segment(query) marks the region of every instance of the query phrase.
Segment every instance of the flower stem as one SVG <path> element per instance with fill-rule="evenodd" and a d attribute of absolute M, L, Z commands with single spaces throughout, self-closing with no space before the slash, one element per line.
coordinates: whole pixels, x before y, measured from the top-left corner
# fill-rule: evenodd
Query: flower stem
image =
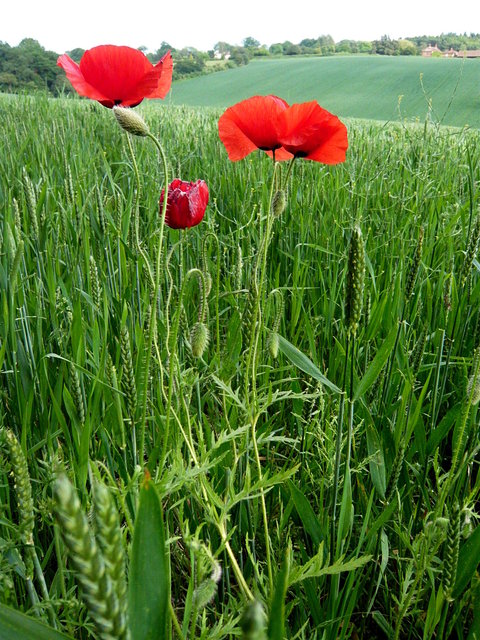
<path fill-rule="evenodd" d="M 161 214 L 160 226 L 158 238 L 153 298 L 151 307 L 152 309 L 152 315 L 147 339 L 144 369 L 144 380 L 142 404 L 142 411 L 140 425 L 140 461 L 143 463 L 145 455 L 145 441 L 146 419 L 148 399 L 148 387 L 151 355 L 153 340 L 156 330 L 157 310 L 157 306 L 160 283 L 163 240 L 168 193 L 168 166 L 166 156 L 162 146 L 156 137 L 149 133 L 148 136 L 154 143 L 159 153 L 163 165 L 164 181 L 164 196 Z M 158 366 L 162 367 L 161 360 Z M 167 427 L 168 425 L 168 415 L 167 417 Z"/>

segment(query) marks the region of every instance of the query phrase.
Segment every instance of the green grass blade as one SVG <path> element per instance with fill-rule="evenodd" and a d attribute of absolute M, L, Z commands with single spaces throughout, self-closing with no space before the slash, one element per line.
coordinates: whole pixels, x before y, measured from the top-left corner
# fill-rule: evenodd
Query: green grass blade
<path fill-rule="evenodd" d="M 155 640 L 166 636 L 169 592 L 169 581 L 162 508 L 158 494 L 152 482 L 148 478 L 141 489 L 138 510 L 135 522 L 129 578 L 128 607 L 129 626 L 132 640 Z"/>
<path fill-rule="evenodd" d="M 386 363 L 395 343 L 397 331 L 397 325 L 393 325 L 384 342 L 377 352 L 373 360 L 362 378 L 359 382 L 355 391 L 353 400 L 356 401 L 363 396 L 368 389 L 372 386 L 377 379 Z"/>
<path fill-rule="evenodd" d="M 295 508 L 302 522 L 303 528 L 310 537 L 315 547 L 317 549 L 325 536 L 318 519 L 310 503 L 302 491 L 295 486 L 293 482 L 289 481 L 288 484 Z"/>
<path fill-rule="evenodd" d="M 30 617 L 18 611 L 12 609 L 0 603 L 0 640 L 11 640 L 14 638 L 17 640 L 71 640 L 70 636 L 61 633 L 37 620 Z"/>
<path fill-rule="evenodd" d="M 287 358 L 293 364 L 305 373 L 306 373 L 336 393 L 340 394 L 341 390 L 334 383 L 327 379 L 310 359 L 287 340 L 283 337 L 279 335 L 279 349 Z"/>
<path fill-rule="evenodd" d="M 477 526 L 472 534 L 460 548 L 455 585 L 452 591 L 452 597 L 455 599 L 460 596 L 473 576 L 480 562 L 480 526 Z"/>
<path fill-rule="evenodd" d="M 367 423 L 366 426 L 366 440 L 368 453 L 370 457 L 369 466 L 372 482 L 380 497 L 384 499 L 386 488 L 386 478 L 384 454 L 380 439 L 374 425 Z"/>
<path fill-rule="evenodd" d="M 281 568 L 277 575 L 276 583 L 269 614 L 268 635 L 268 640 L 284 640 L 285 632 L 285 600 L 289 581 L 291 549 L 290 546 L 286 549 L 283 563 Z"/>

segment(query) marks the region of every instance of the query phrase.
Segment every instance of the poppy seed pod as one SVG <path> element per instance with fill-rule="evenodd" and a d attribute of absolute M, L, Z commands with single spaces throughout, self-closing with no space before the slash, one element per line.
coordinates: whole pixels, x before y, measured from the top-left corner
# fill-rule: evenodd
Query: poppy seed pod
<path fill-rule="evenodd" d="M 140 136 L 148 136 L 150 132 L 146 123 L 138 114 L 129 108 L 114 106 L 113 109 L 114 114 L 118 123 L 124 130 L 133 135 Z"/>

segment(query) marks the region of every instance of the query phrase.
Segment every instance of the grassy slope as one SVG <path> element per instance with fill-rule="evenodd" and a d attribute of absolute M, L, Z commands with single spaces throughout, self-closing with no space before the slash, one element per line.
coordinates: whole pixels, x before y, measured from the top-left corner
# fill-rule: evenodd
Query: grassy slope
<path fill-rule="evenodd" d="M 428 100 L 432 99 L 433 119 L 447 125 L 480 127 L 480 63 L 476 60 L 451 60 L 410 57 L 397 58 L 373 56 L 322 58 L 291 58 L 253 61 L 247 66 L 175 83 L 169 98 L 173 104 L 225 107 L 254 94 L 274 93 L 291 102 L 296 102 L 317 99 L 321 105 L 341 116 L 382 120 L 415 119 L 424 120 L 428 110 Z M 403 97 L 399 109 L 399 95 Z"/>

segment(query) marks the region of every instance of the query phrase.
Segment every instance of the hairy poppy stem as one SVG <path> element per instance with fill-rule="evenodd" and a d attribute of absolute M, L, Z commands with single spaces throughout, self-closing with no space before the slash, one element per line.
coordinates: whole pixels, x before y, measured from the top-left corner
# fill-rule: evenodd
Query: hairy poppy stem
<path fill-rule="evenodd" d="M 159 153 L 163 166 L 165 195 L 162 207 L 156 259 L 153 298 L 151 307 L 152 309 L 152 315 L 147 340 L 144 370 L 144 379 L 142 405 L 142 411 L 140 425 L 140 460 L 143 465 L 145 454 L 145 439 L 146 419 L 148 399 L 148 385 L 153 339 L 156 332 L 157 306 L 160 284 L 163 241 L 168 193 L 168 165 L 166 156 L 163 148 L 157 138 L 150 133 L 146 136 L 151 139 L 155 145 Z M 166 423 L 166 435 L 169 431 L 170 410 L 167 406 Z M 159 360 L 160 371 L 162 371 L 162 364 Z M 169 385 L 173 384 L 170 379 Z"/>
<path fill-rule="evenodd" d="M 295 157 L 293 157 L 290 162 L 288 168 L 285 178 L 283 186 L 284 191 L 285 190 L 288 183 L 288 181 L 292 172 L 293 166 L 295 159 Z"/>
<path fill-rule="evenodd" d="M 274 169 L 272 177 L 268 204 L 266 228 L 261 244 L 261 266 L 259 279 L 257 269 L 254 277 L 256 288 L 250 337 L 247 355 L 245 375 L 245 399 L 251 424 L 251 431 L 256 465 L 260 483 L 263 478 L 262 468 L 256 436 L 256 426 L 258 415 L 255 417 L 257 400 L 256 387 L 256 375 L 258 360 L 258 350 L 262 329 L 262 305 L 266 272 L 268 248 L 270 243 L 272 228 L 275 217 L 272 208 L 273 196 L 276 177 L 277 163 L 274 163 Z M 271 553 L 271 545 L 268 524 L 268 518 L 264 491 L 261 486 L 260 494 L 262 513 L 265 535 L 266 557 L 269 585 L 273 592 L 273 571 Z M 251 368 L 252 401 L 250 405 L 248 392 L 250 385 L 249 375 Z"/>

